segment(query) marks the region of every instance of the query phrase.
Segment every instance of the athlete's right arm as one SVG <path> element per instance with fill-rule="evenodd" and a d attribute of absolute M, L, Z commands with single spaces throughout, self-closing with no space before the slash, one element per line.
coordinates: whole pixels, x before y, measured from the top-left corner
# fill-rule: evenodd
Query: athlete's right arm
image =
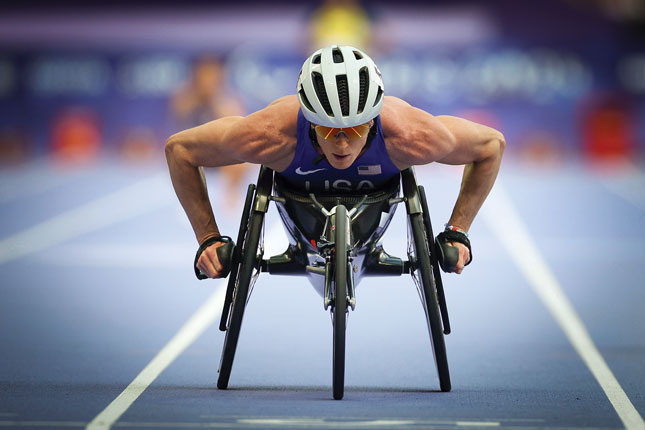
<path fill-rule="evenodd" d="M 277 170 L 283 170 L 287 166 L 295 151 L 297 107 L 290 98 L 282 98 L 266 108 L 245 117 L 225 117 L 175 134 L 167 140 L 165 148 L 171 179 L 176 193 L 188 217 L 199 245 L 209 238 L 220 234 L 208 196 L 202 167 L 216 167 L 247 162 L 266 165 Z M 208 258 L 200 259 L 198 266 L 208 277 L 216 277 L 222 268 L 216 256 L 212 256 L 219 244 L 215 244 L 204 252 Z"/>

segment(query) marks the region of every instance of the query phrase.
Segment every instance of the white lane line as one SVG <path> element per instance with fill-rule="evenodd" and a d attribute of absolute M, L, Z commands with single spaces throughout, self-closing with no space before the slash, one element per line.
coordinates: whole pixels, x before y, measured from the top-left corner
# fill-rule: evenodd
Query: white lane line
<path fill-rule="evenodd" d="M 17 199 L 25 199 L 65 185 L 77 179 L 81 175 L 78 173 L 71 173 L 63 172 L 56 174 L 56 172 L 50 172 L 47 174 L 42 174 L 35 177 L 30 175 L 25 178 L 12 178 L 14 181 L 3 183 L 0 187 L 0 204 L 5 204 Z"/>
<path fill-rule="evenodd" d="M 167 174 L 158 174 L 70 210 L 7 238 L 0 240 L 0 264 L 6 263 L 15 259 L 29 255 L 88 232 L 92 232 L 124 220 L 153 211 L 171 204 L 175 201 L 172 195 Z"/>
<path fill-rule="evenodd" d="M 543 258 L 501 183 L 498 182 L 487 200 L 482 213 L 488 225 L 505 247 L 508 253 L 531 286 L 555 319 L 604 391 L 627 430 L 645 430 L 645 423 L 629 399 L 596 347 L 582 321 L 569 301 L 554 275 Z"/>
<path fill-rule="evenodd" d="M 180 329 L 177 333 L 127 387 L 124 391 L 87 425 L 86 430 L 108 430 L 127 410 L 134 402 L 162 372 L 198 338 L 219 317 L 224 300 L 226 288 L 219 286 L 211 295 Z"/>

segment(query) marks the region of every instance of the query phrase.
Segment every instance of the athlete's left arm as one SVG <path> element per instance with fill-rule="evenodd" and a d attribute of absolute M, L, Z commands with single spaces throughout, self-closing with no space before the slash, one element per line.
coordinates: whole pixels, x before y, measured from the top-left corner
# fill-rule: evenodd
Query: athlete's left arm
<path fill-rule="evenodd" d="M 436 161 L 444 164 L 465 165 L 461 186 L 458 198 L 449 221 L 450 225 L 457 227 L 467 232 L 475 217 L 492 188 L 498 173 L 506 143 L 502 133 L 490 127 L 461 118 L 450 116 L 437 116 L 436 119 L 441 122 L 454 137 L 452 144 L 444 156 Z"/>
<path fill-rule="evenodd" d="M 505 144 L 504 136 L 497 130 L 462 118 L 447 116 L 434 116 L 395 97 L 386 97 L 382 112 L 381 119 L 389 155 L 394 164 L 401 170 L 411 166 L 437 162 L 456 165 L 466 165 L 464 171 L 460 192 L 449 222 L 453 226 L 467 232 L 491 189 L 498 173 Z M 468 248 L 460 243 L 453 243 L 459 250 L 459 260 L 453 271 L 457 273 L 461 272 L 470 259 Z"/>

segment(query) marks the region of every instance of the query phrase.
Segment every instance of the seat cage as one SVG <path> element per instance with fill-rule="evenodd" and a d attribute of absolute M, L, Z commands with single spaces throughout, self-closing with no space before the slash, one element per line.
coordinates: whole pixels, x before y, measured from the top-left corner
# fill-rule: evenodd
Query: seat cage
<path fill-rule="evenodd" d="M 383 249 L 379 242 L 393 217 L 397 204 L 403 200 L 398 198 L 400 190 L 400 175 L 396 175 L 383 189 L 367 194 L 338 194 L 334 195 L 316 194 L 315 197 L 329 212 L 333 207 L 341 204 L 350 209 L 360 204 L 351 219 L 351 231 L 350 235 L 352 246 L 350 251 L 355 267 L 355 281 L 357 285 L 361 276 L 401 275 L 405 271 L 404 263 L 401 259 L 389 256 Z M 283 254 L 271 257 L 267 262 L 266 269 L 270 274 L 293 275 L 309 275 L 311 281 L 318 290 L 321 285 L 321 275 L 308 272 L 306 268 L 321 264 L 325 261 L 318 251 L 318 244 L 324 231 L 326 218 L 308 194 L 291 188 L 277 173 L 274 177 L 274 194 L 277 207 L 289 240 L 289 247 Z"/>

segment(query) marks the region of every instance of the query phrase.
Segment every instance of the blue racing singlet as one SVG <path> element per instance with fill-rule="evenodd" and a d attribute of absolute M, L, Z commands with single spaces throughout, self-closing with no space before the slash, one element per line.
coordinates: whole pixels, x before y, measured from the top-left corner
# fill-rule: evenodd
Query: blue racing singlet
<path fill-rule="evenodd" d="M 324 193 L 365 193 L 382 188 L 389 180 L 400 172 L 393 163 L 387 154 L 380 117 L 375 118 L 376 135 L 372 140 L 368 149 L 347 169 L 336 169 L 325 159 L 314 165 L 314 160 L 320 155 L 316 150 L 311 140 L 309 132 L 311 123 L 305 119 L 304 115 L 299 110 L 297 124 L 297 143 L 295 157 L 285 171 L 276 174 L 281 175 L 291 187 L 301 191 Z"/>

